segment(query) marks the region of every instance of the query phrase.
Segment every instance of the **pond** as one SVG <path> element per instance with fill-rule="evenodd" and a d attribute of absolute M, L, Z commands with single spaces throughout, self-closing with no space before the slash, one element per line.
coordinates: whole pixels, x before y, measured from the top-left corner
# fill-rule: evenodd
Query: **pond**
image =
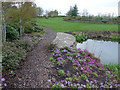
<path fill-rule="evenodd" d="M 85 50 L 85 49 L 91 53 L 95 53 L 94 54 L 96 57 L 100 58 L 101 62 L 101 63 L 108 64 L 118 64 L 118 58 L 120 58 L 120 56 L 118 54 L 118 47 L 120 50 L 120 44 L 118 44 L 118 42 L 105 41 L 101 40 L 96 40 L 88 39 L 88 40 L 82 43 L 83 44 L 79 43 L 77 45 L 77 49 L 80 48 L 83 50 Z"/>

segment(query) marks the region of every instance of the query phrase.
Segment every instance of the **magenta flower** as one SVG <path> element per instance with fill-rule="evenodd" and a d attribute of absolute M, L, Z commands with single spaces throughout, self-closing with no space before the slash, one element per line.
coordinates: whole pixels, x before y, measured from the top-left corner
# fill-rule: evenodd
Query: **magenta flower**
<path fill-rule="evenodd" d="M 97 71 L 94 72 L 97 73 Z"/>
<path fill-rule="evenodd" d="M 87 72 L 83 70 L 83 73 L 85 73 Z"/>
<path fill-rule="evenodd" d="M 85 64 L 86 64 L 86 62 L 82 62 Z"/>
<path fill-rule="evenodd" d="M 84 70 L 82 67 L 81 70 Z"/>
<path fill-rule="evenodd" d="M 84 65 L 81 66 L 84 67 Z"/>

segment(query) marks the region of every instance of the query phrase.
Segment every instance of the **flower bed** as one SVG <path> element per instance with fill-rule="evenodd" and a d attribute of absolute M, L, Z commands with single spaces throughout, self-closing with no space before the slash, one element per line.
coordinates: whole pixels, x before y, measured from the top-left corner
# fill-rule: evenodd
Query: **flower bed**
<path fill-rule="evenodd" d="M 118 84 L 117 79 L 115 77 L 114 73 L 110 71 L 107 68 L 106 70 L 102 64 L 101 64 L 99 59 L 93 56 L 95 55 L 91 54 L 85 50 L 83 51 L 80 49 L 73 49 L 73 48 L 69 46 L 61 49 L 57 48 L 56 49 L 52 49 L 51 52 L 53 56 L 53 57 L 50 58 L 50 60 L 53 64 L 52 69 L 53 72 L 49 74 L 53 76 L 52 77 L 50 80 L 47 81 L 52 82 L 52 88 L 115 88 L 120 87 L 120 84 Z"/>

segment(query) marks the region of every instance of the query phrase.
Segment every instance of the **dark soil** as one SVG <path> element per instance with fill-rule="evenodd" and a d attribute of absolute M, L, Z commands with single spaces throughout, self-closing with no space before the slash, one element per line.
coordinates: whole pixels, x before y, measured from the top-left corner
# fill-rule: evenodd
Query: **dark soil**
<path fill-rule="evenodd" d="M 47 28 L 45 38 L 46 36 L 46 38 L 40 41 L 31 52 L 28 52 L 26 60 L 20 64 L 20 66 L 17 70 L 13 71 L 15 72 L 15 76 L 10 76 L 8 73 L 8 71 L 4 72 L 3 71 L 3 76 L 6 80 L 7 86 L 7 88 L 49 88 L 49 87 L 51 83 L 48 82 L 49 77 L 50 78 L 49 74 L 51 71 L 51 62 L 49 60 L 50 56 L 51 58 L 51 53 L 49 52 L 49 48 L 50 44 L 54 39 L 56 36 L 56 32 L 55 32 L 52 30 Z"/>

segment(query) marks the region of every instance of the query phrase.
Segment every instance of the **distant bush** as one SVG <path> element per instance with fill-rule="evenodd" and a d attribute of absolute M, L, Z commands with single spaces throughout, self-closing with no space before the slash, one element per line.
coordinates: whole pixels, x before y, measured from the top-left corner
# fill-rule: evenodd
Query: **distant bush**
<path fill-rule="evenodd" d="M 9 40 L 14 40 L 19 38 L 19 33 L 16 29 L 9 25 L 7 25 L 6 28 L 6 39 Z"/>
<path fill-rule="evenodd" d="M 63 18 L 66 22 L 68 20 L 72 20 L 72 17 L 65 17 Z"/>
<path fill-rule="evenodd" d="M 105 23 L 109 22 L 107 20 L 102 20 L 101 22 Z"/>
<path fill-rule="evenodd" d="M 12 70 L 17 68 L 18 67 L 20 62 L 23 60 L 24 60 L 25 56 L 25 50 L 24 49 L 20 47 L 15 47 L 17 46 L 13 43 L 9 43 L 11 42 L 7 43 L 9 42 L 6 43 L 4 44 L 3 49 L 3 53 L 2 51 L 3 55 L 2 63 L 3 65 L 3 69 L 8 70 L 8 69 Z"/>

